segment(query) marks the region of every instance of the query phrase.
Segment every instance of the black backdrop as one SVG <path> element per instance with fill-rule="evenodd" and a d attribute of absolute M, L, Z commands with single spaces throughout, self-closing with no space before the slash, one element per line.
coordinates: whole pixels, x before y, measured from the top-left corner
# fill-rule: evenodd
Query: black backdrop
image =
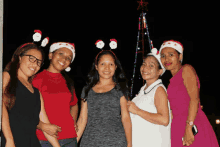
<path fill-rule="evenodd" d="M 68 0 L 56 1 L 46 1 L 40 0 L 36 1 L 24 0 L 20 1 L 14 0 L 4 0 L 3 46 L 3 68 L 10 59 L 15 49 L 20 45 L 26 42 L 32 42 L 33 29 L 40 29 L 44 36 L 50 36 L 50 42 L 44 51 L 48 54 L 49 46 L 52 42 L 63 41 L 74 42 L 76 47 L 76 57 L 72 65 L 72 70 L 68 73 L 70 77 L 74 79 L 77 97 L 80 98 L 81 90 L 85 84 L 86 76 L 90 69 L 93 60 L 99 51 L 94 44 L 97 39 L 103 39 L 107 46 L 110 38 L 116 38 L 118 41 L 118 47 L 115 52 L 120 60 L 129 80 L 131 79 L 133 72 L 133 67 L 137 34 L 139 10 L 137 12 L 138 3 L 134 0 L 119 1 L 115 0 L 109 1 L 98 0 L 94 1 L 72 1 Z M 201 102 L 204 107 L 205 113 L 210 116 L 213 126 L 217 131 L 217 126 L 214 126 L 214 118 L 220 116 L 218 86 L 218 51 L 218 34 L 219 30 L 217 25 L 219 12 L 216 4 L 210 1 L 202 2 L 170 1 L 158 1 L 148 0 L 147 23 L 148 24 L 151 38 L 155 47 L 158 49 L 164 40 L 173 39 L 180 41 L 184 46 L 184 55 L 183 64 L 190 64 L 195 68 L 201 83 Z M 169 80 L 170 73 L 166 72 L 162 79 L 166 85 Z M 49 64 L 46 59 L 44 69 Z M 146 39 L 146 46 L 149 44 Z"/>

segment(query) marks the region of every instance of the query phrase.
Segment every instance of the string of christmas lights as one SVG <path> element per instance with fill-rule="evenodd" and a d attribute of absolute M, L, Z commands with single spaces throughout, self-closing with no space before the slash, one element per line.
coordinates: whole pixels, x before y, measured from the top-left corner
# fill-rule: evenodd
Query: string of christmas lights
<path fill-rule="evenodd" d="M 145 25 L 144 25 L 147 31 L 148 41 L 149 41 L 150 53 L 153 47 L 153 44 L 151 39 L 150 38 L 149 31 L 146 18 L 145 17 L 146 13 L 144 13 L 143 16 L 143 20 Z"/>
<path fill-rule="evenodd" d="M 147 22 L 145 17 L 146 13 L 141 13 L 139 19 L 138 30 L 137 41 L 136 48 L 135 57 L 134 66 L 133 73 L 131 81 L 131 91 L 130 93 L 132 98 L 133 92 L 134 80 L 135 74 L 137 63 L 137 58 L 138 50 L 140 50 L 139 45 L 139 41 L 140 41 L 139 39 L 141 27 L 140 28 L 141 24 L 141 18 L 142 16 L 142 20 L 144 24 L 144 28 L 145 28 L 147 32 L 145 32 L 145 34 L 147 33 L 148 38 L 149 42 L 150 50 L 151 51 L 153 47 L 152 39 L 151 41 L 150 38 L 148 27 Z"/>

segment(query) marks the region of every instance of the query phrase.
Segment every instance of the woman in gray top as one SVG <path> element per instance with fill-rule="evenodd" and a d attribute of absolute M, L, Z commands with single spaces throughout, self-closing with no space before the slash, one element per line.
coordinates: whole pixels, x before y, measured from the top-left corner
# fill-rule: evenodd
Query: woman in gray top
<path fill-rule="evenodd" d="M 113 52 L 109 50 L 102 50 L 96 57 L 91 70 L 88 76 L 89 82 L 83 89 L 81 97 L 82 98 L 81 109 L 80 115 L 77 123 L 78 127 L 77 138 L 78 142 L 82 136 L 80 147 L 131 147 L 131 121 L 127 107 L 127 102 L 129 93 L 127 83 L 123 70 L 119 61 Z"/>

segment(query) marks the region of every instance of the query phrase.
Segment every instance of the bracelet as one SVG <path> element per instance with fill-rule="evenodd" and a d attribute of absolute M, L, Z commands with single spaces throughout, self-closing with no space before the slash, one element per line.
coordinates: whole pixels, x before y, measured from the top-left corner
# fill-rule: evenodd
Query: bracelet
<path fill-rule="evenodd" d="M 193 121 L 191 121 L 187 120 L 186 123 L 188 123 L 191 127 L 193 125 Z"/>

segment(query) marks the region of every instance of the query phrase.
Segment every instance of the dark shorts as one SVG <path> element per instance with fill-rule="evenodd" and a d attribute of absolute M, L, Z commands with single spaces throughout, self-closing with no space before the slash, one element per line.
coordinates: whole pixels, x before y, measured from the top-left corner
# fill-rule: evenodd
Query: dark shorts
<path fill-rule="evenodd" d="M 76 138 L 69 138 L 71 139 L 66 139 L 58 140 L 61 147 L 77 147 L 77 142 Z M 48 142 L 50 141 L 40 141 L 41 146 L 44 147 L 54 147 Z"/>

